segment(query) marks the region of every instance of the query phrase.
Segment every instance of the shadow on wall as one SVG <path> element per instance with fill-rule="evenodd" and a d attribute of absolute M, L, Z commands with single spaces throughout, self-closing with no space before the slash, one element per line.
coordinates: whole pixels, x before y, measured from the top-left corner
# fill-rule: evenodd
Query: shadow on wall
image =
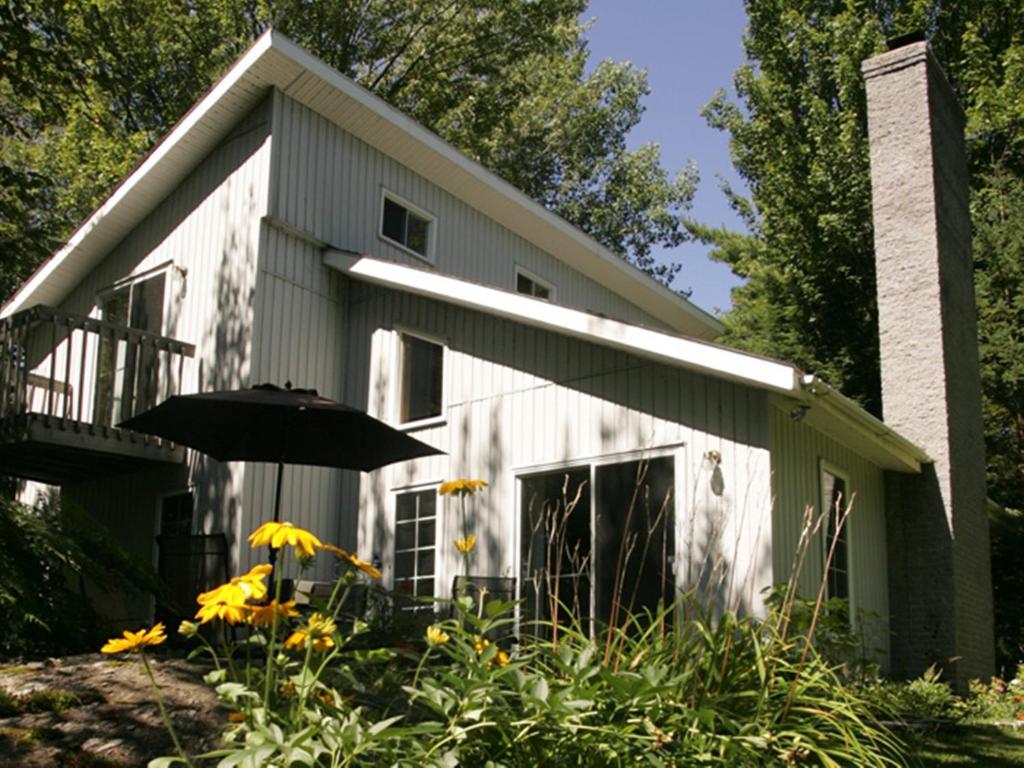
<path fill-rule="evenodd" d="M 581 341 L 577 341 L 501 319 L 361 283 L 351 283 L 347 371 L 375 371 L 352 390 L 352 405 L 386 414 L 397 371 L 389 370 L 384 362 L 397 359 L 392 350 L 373 349 L 374 334 L 403 326 L 445 339 L 450 351 L 528 374 L 524 377 L 512 374 L 499 386 L 485 375 L 465 401 L 450 409 L 448 431 L 454 453 L 445 467 L 446 476 L 472 466 L 471 474 L 485 472 L 496 483 L 517 459 L 504 454 L 509 435 L 502 430 L 518 430 L 528 414 L 515 412 L 517 396 L 555 384 L 600 402 L 630 409 L 620 424 L 619 413 L 597 410 L 592 432 L 599 449 L 583 453 L 573 443 L 577 426 L 570 415 L 551 410 L 542 428 L 553 435 L 539 463 L 572 465 L 583 457 L 654 446 L 680 431 L 669 428 L 650 435 L 650 419 L 633 418 L 632 414 L 646 414 L 714 437 L 715 441 L 750 446 L 755 450 L 733 451 L 705 470 L 694 471 L 705 445 L 686 445 L 686 466 L 677 482 L 686 486 L 676 527 L 680 531 L 677 569 L 684 575 L 683 583 L 714 595 L 719 605 L 761 610 L 760 588 L 771 583 L 771 521 L 768 482 L 752 487 L 767 476 L 767 409 L 762 393 Z M 371 528 L 376 547 L 388 552 L 391 542 L 387 518 L 388 490 L 377 476 L 368 490 L 377 518 L 363 524 Z M 495 574 L 509 563 L 510 532 L 492 526 L 479 532 L 486 563 Z M 475 499 L 474 504 L 487 519 L 505 521 L 510 489 L 495 489 Z M 520 389 L 511 392 L 507 383 L 518 380 Z M 528 430 L 525 439 L 538 440 Z M 371 355 L 379 356 L 372 367 Z"/>

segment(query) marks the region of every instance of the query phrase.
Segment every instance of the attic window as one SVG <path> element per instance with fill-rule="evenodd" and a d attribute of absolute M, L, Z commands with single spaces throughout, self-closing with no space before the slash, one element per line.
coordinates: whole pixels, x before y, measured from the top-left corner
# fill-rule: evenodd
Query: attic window
<path fill-rule="evenodd" d="M 420 209 L 390 193 L 385 191 L 382 198 L 381 237 L 424 259 L 431 260 L 434 217 Z"/>
<path fill-rule="evenodd" d="M 549 301 L 553 298 L 554 286 L 536 275 L 520 267 L 516 267 L 516 290 L 518 293 Z"/>

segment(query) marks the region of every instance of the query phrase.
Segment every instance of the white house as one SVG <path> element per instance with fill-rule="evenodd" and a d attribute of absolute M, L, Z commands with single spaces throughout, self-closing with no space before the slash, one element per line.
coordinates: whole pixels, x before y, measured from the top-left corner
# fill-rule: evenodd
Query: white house
<path fill-rule="evenodd" d="M 420 594 L 448 594 L 460 566 L 451 543 L 461 532 L 457 501 L 436 495 L 442 480 L 483 477 L 491 485 L 471 501 L 471 529 L 480 536 L 474 574 L 510 577 L 528 600 L 531 576 L 545 561 L 545 527 L 534 502 L 583 488 L 566 535 L 576 549 L 580 611 L 605 615 L 616 554 L 630 531 L 652 529 L 653 570 L 680 588 L 714 585 L 719 600 L 760 612 L 763 588 L 788 578 L 806 507 L 854 501 L 827 578 L 831 593 L 848 597 L 857 620 L 895 672 L 919 672 L 928 661 L 962 655 L 961 674 L 980 675 L 993 666 L 984 477 L 957 480 L 948 446 L 976 449 L 977 366 L 945 329 L 950 305 L 974 326 L 969 273 L 935 302 L 945 266 L 954 237 L 899 241 L 899 233 L 935 232 L 936 209 L 961 229 L 970 223 L 943 163 L 958 169 L 956 108 L 923 43 L 868 61 L 876 182 L 887 426 L 815 377 L 786 364 L 715 345 L 719 323 L 273 30 L 263 35 L 2 309 L 0 327 L 0 471 L 55 485 L 117 532 L 135 551 L 158 559 L 158 534 L 205 535 L 224 542 L 231 569 L 245 569 L 255 560 L 244 536 L 271 514 L 275 474 L 271 466 L 219 462 L 111 426 L 169 395 L 289 381 L 372 413 L 447 453 L 366 473 L 295 466 L 284 472 L 284 518 L 381 562 L 385 583 Z M 835 532 L 827 523 L 809 551 L 800 581 L 806 594 L 815 594 Z M 658 521 L 625 523 L 639 466 Z M 148 604 L 126 601 L 113 619 L 144 621 Z M 929 107 L 939 93 L 942 118 L 932 126 Z M 923 287 L 906 283 L 912 257 Z"/>

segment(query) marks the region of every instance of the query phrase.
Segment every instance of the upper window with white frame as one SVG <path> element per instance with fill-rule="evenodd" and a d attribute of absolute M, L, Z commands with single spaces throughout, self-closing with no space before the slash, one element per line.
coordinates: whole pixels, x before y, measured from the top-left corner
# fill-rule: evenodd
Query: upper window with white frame
<path fill-rule="evenodd" d="M 400 383 L 398 417 L 400 423 L 407 424 L 443 417 L 444 353 L 444 345 L 438 341 L 403 332 L 400 336 Z"/>
<path fill-rule="evenodd" d="M 435 217 L 405 200 L 385 190 L 382 195 L 381 222 L 380 233 L 381 237 L 428 261 L 433 261 L 433 240 L 435 224 Z"/>
<path fill-rule="evenodd" d="M 536 275 L 518 266 L 516 268 L 516 292 L 545 300 L 552 300 L 554 296 L 554 286 Z"/>
<path fill-rule="evenodd" d="M 823 463 L 821 470 L 821 489 L 825 515 L 825 526 L 824 555 L 826 559 L 831 555 L 826 575 L 827 581 L 827 593 L 829 598 L 850 599 L 849 544 L 848 530 L 851 507 L 851 498 L 847 479 L 835 469 Z"/>

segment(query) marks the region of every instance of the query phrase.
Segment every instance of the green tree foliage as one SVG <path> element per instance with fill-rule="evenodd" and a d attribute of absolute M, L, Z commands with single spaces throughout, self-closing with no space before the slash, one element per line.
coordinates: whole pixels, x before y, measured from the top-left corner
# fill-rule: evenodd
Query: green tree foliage
<path fill-rule="evenodd" d="M 1024 4 L 998 0 L 746 0 L 750 25 L 745 40 L 748 63 L 736 72 L 737 104 L 720 93 L 706 108 L 710 124 L 729 133 L 734 164 L 751 191 L 748 197 L 727 188 L 725 192 L 747 225 L 749 235 L 691 224 L 696 235 L 715 245 L 715 255 L 748 281 L 733 293 L 734 310 L 725 318 L 730 343 L 765 354 L 783 357 L 820 374 L 877 414 L 881 410 L 865 93 L 860 61 L 884 49 L 887 38 L 914 30 L 925 30 L 965 109 L 968 158 L 972 174 L 977 297 L 990 494 L 1004 505 L 1024 509 L 1024 313 L 1024 263 L 1021 196 L 1024 172 Z M 1021 619 L 1013 626 L 1007 611 L 1018 598 L 999 552 L 1008 553 L 1024 540 L 1019 517 L 1009 516 L 993 529 L 998 631 L 1010 648 L 1024 641 Z"/>
<path fill-rule="evenodd" d="M 650 254 L 654 244 L 676 245 L 687 237 L 680 219 L 691 198 L 696 176 L 690 168 L 674 176 L 662 166 L 656 144 L 629 151 L 624 138 L 641 117 L 647 75 L 628 63 L 601 62 L 589 74 L 579 18 L 586 0 L 441 0 L 257 0 L 241 3 L 225 0 L 67 0 L 7 0 L 0 15 L 0 182 L 0 295 L 8 296 L 36 265 L 53 250 L 248 45 L 271 24 L 598 239 L 667 283 L 679 267 L 656 263 Z"/>

